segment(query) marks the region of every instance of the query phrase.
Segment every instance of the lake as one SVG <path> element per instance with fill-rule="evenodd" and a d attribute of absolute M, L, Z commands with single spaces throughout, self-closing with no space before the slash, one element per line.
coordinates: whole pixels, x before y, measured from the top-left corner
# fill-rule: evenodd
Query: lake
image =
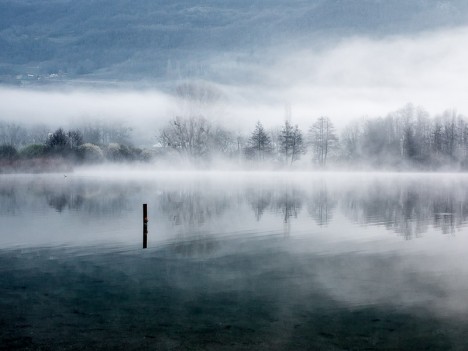
<path fill-rule="evenodd" d="M 68 174 L 0 175 L 0 349 L 193 350 L 468 350 L 468 174 L 444 174 L 209 172 L 112 172 L 83 170 Z M 148 204 L 147 248 L 143 248 L 142 203 Z"/>

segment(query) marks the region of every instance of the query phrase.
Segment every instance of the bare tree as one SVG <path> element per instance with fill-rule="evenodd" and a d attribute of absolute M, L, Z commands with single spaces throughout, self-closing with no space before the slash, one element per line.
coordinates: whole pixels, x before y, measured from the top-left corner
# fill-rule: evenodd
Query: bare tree
<path fill-rule="evenodd" d="M 80 131 L 78 130 L 70 130 L 67 134 L 69 142 L 70 147 L 71 149 L 75 149 L 82 144 L 83 144 L 83 137 Z"/>
<path fill-rule="evenodd" d="M 103 145 L 111 143 L 117 143 L 127 145 L 131 144 L 131 134 L 133 130 L 132 128 L 125 125 L 125 123 L 117 122 L 96 121 L 94 122 L 90 122 L 77 126 L 77 128 L 80 132 L 82 136 L 82 142 L 86 143 L 90 143 L 98 145 Z"/>
<path fill-rule="evenodd" d="M 211 138 L 211 125 L 204 117 L 193 117 L 189 118 L 175 117 L 166 127 L 162 129 L 159 138 L 159 140 L 163 146 L 171 148 L 188 157 L 200 157 L 206 155 L 209 150 L 209 142 Z"/>
<path fill-rule="evenodd" d="M 159 133 L 158 139 L 162 146 L 174 149 L 184 156 L 192 158 L 198 158 L 205 157 L 214 150 L 220 151 L 222 153 L 228 153 L 231 148 L 235 148 L 235 143 L 230 133 L 221 128 L 214 126 L 210 121 L 215 117 L 222 94 L 216 87 L 205 82 L 192 82 L 183 83 L 177 86 L 175 90 L 175 95 L 177 99 L 179 109 L 178 113 Z"/>
<path fill-rule="evenodd" d="M 361 123 L 357 121 L 353 121 L 352 123 L 345 127 L 341 135 L 341 155 L 344 159 L 349 160 L 355 160 L 359 158 L 361 150 L 360 149 L 361 136 L 362 132 L 362 128 Z"/>
<path fill-rule="evenodd" d="M 45 144 L 47 140 L 49 134 L 50 128 L 44 124 L 36 124 L 38 125 L 33 125 L 30 129 L 29 127 L 28 136 L 28 144 Z"/>
<path fill-rule="evenodd" d="M 22 126 L 16 123 L 12 122 L 0 122 L 0 144 L 9 145 L 17 147 L 27 144 L 27 130 Z"/>
<path fill-rule="evenodd" d="M 219 126 L 217 126 L 212 128 L 212 132 L 210 136 L 209 143 L 210 143 L 209 147 L 210 151 L 227 156 L 232 156 L 237 154 L 238 142 L 235 137 L 234 133 Z"/>
<path fill-rule="evenodd" d="M 328 117 L 320 117 L 312 126 L 309 130 L 309 141 L 312 148 L 315 162 L 322 166 L 326 165 L 327 160 L 329 153 L 332 148 L 336 146 L 338 139 L 335 133 L 335 129 L 332 123 Z"/>

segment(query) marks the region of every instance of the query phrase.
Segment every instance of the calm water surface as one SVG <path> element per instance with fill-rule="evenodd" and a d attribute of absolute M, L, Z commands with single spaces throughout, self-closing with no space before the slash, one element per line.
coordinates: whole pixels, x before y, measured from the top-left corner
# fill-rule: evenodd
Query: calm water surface
<path fill-rule="evenodd" d="M 296 173 L 152 173 L 114 174 L 80 172 L 64 175 L 0 175 L 0 349 L 35 349 L 280 350 L 399 350 L 468 350 L 468 176 L 451 174 L 400 174 Z M 143 250 L 142 203 L 148 203 L 148 248 Z"/>

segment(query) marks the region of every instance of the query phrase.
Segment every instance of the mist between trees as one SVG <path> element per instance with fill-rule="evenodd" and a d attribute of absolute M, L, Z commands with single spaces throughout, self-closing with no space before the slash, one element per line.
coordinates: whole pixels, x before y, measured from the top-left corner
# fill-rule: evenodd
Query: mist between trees
<path fill-rule="evenodd" d="M 0 122 L 0 159 L 1 171 L 20 169 L 36 171 L 68 168 L 82 164 L 95 164 L 107 162 L 138 162 L 151 163 L 162 168 L 171 166 L 214 167 L 221 165 L 234 168 L 299 169 L 368 168 L 404 170 L 468 170 L 468 122 L 466 118 L 452 110 L 432 117 L 422 108 L 408 105 L 383 117 L 364 118 L 351 122 L 338 133 L 332 120 L 325 116 L 315 118 L 307 129 L 302 129 L 290 121 L 292 117 L 288 116 L 282 126 L 266 130 L 260 120 L 253 125 L 250 133 L 235 132 L 228 127 L 215 123 L 202 114 L 189 114 L 172 118 L 165 126 L 155 131 L 154 144 L 146 147 L 134 147 L 135 141 L 139 141 L 132 128 L 121 123 L 88 122 L 69 130 L 59 128 L 54 130 L 44 125 L 28 126 L 10 122 Z"/>

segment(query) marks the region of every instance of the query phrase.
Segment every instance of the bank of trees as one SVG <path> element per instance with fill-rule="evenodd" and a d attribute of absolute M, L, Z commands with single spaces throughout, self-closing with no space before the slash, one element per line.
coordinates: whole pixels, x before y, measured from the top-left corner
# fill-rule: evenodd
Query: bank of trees
<path fill-rule="evenodd" d="M 222 157 L 237 160 L 241 159 L 250 164 L 274 163 L 278 165 L 291 165 L 307 153 L 308 143 L 298 125 L 293 125 L 287 120 L 279 130 L 273 131 L 267 131 L 259 120 L 250 135 L 244 136 L 237 135 L 222 126 L 216 126 L 203 117 L 194 117 L 186 118 L 176 117 L 171 120 L 160 130 L 158 139 L 162 148 L 174 151 L 186 158 L 194 160 L 204 160 L 216 157 Z"/>
<path fill-rule="evenodd" d="M 312 121 L 305 135 L 299 126 L 287 121 L 281 127 L 267 130 L 259 120 L 250 133 L 240 137 L 227 129 L 214 125 L 206 119 L 195 117 L 185 119 L 178 117 L 170 121 L 160 132 L 159 139 L 163 147 L 174 150 L 192 159 L 209 159 L 215 154 L 230 158 L 241 159 L 250 164 L 270 162 L 280 166 L 290 166 L 300 161 L 301 166 L 313 165 L 315 167 L 354 166 L 403 169 L 415 168 L 420 169 L 438 169 L 446 167 L 468 168 L 468 122 L 463 116 L 453 111 L 447 111 L 431 118 L 426 110 L 410 105 L 406 106 L 383 117 L 364 118 L 351 122 L 338 133 L 332 120 L 324 115 Z"/>
<path fill-rule="evenodd" d="M 133 147 L 128 143 L 122 144 L 115 141 L 126 141 L 129 136 L 129 130 L 118 125 L 107 128 L 101 124 L 87 125 L 82 128 L 66 130 L 59 128 L 51 132 L 46 126 L 26 126 L 10 122 L 0 122 L 0 171 L 17 167 L 23 169 L 42 169 L 41 164 L 52 164 L 55 168 L 58 163 L 55 161 L 51 163 L 50 160 L 61 160 L 61 164 L 94 163 L 106 161 L 123 161 L 148 160 L 149 156 L 143 150 Z M 28 162 L 35 165 L 30 168 Z M 103 140 L 110 141 L 104 144 Z M 95 143 L 89 142 L 89 140 L 95 141 Z"/>
<path fill-rule="evenodd" d="M 73 127 L 66 132 L 79 132 L 82 143 L 90 143 L 98 145 L 103 145 L 111 143 L 129 144 L 131 139 L 132 128 L 129 127 L 122 123 L 115 123 L 100 121 L 93 122 L 84 122 Z M 33 144 L 45 144 L 53 132 L 57 130 L 57 126 L 49 126 L 45 124 L 26 125 L 11 121 L 0 121 L 0 145 L 10 145 L 18 149 L 25 146 Z"/>
<path fill-rule="evenodd" d="M 20 159 L 35 159 L 43 157 L 63 157 L 76 162 L 131 161 L 170 160 L 187 161 L 193 164 L 209 165 L 211 161 L 223 159 L 240 166 L 272 165 L 277 168 L 292 167 L 369 167 L 391 169 L 418 169 L 425 170 L 449 168 L 468 169 L 468 120 L 455 111 L 450 110 L 432 117 L 423 109 L 408 105 L 383 117 L 363 118 L 350 123 L 338 132 L 330 118 L 323 116 L 311 120 L 305 131 L 288 120 L 278 127 L 267 130 L 259 120 L 254 124 L 250 132 L 236 132 L 225 125 L 218 124 L 203 114 L 203 103 L 208 96 L 212 99 L 214 95 L 198 91 L 197 95 L 187 87 L 182 93 L 194 98 L 187 103 L 185 113 L 171 119 L 156 132 L 157 145 L 140 148 L 133 147 L 129 140 L 138 140 L 138 136 L 132 134 L 132 129 L 119 124 L 89 123 L 70 130 L 59 128 L 52 132 L 44 126 L 25 127 L 14 123 L 0 123 L 0 161 L 10 163 Z"/>
<path fill-rule="evenodd" d="M 466 119 L 455 111 L 451 110 L 431 118 L 425 110 L 407 104 L 407 106 L 384 117 L 361 120 L 347 126 L 343 131 L 340 146 L 341 150 L 340 157 L 342 161 L 367 163 L 377 166 L 403 166 L 425 168 L 437 168 L 447 166 L 459 166 L 464 167 L 468 166 L 468 124 Z"/>

